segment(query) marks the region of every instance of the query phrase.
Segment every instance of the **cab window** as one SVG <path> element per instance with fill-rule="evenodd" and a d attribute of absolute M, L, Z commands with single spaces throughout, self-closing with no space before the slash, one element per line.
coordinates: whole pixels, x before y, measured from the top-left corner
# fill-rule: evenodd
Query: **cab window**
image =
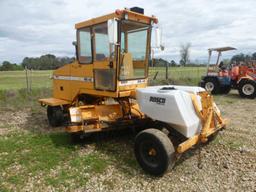
<path fill-rule="evenodd" d="M 80 63 L 92 63 L 92 50 L 91 31 L 89 27 L 87 28 L 85 28 L 78 30 L 78 58 Z"/>
<path fill-rule="evenodd" d="M 107 60 L 109 59 L 110 51 L 110 47 L 108 39 L 107 23 L 106 22 L 95 26 L 94 27 L 95 43 L 96 58 L 94 59 L 97 61 L 102 61 Z"/>
<path fill-rule="evenodd" d="M 147 76 L 148 54 L 149 54 L 147 50 L 149 50 L 148 45 L 148 36 L 150 31 L 150 27 L 148 25 L 136 22 L 130 21 L 126 21 L 126 20 L 121 22 L 121 56 L 120 65 L 119 78 L 120 80 L 137 79 L 144 78 Z"/>

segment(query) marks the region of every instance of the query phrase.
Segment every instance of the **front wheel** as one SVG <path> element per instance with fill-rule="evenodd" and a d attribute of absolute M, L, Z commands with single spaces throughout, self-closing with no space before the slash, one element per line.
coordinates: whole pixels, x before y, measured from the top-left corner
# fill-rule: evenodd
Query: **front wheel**
<path fill-rule="evenodd" d="M 172 143 L 166 134 L 159 130 L 157 129 L 151 128 L 140 132 L 136 137 L 135 142 L 135 148 L 134 150 L 136 158 L 143 170 L 150 174 L 157 176 L 163 175 L 168 169 L 170 167 L 175 164 L 174 163 L 174 157 L 175 151 Z"/>
<path fill-rule="evenodd" d="M 48 106 L 47 109 L 47 115 L 49 123 L 52 127 L 56 127 L 62 125 L 64 121 L 64 114 L 62 108 L 59 106 Z"/>
<path fill-rule="evenodd" d="M 239 83 L 238 88 L 239 94 L 241 97 L 248 98 L 252 99 L 256 97 L 256 85 L 255 81 L 249 80 L 243 80 L 243 81 Z"/>
<path fill-rule="evenodd" d="M 204 87 L 206 90 L 207 91 L 212 93 L 213 94 L 218 94 L 220 90 L 220 88 L 218 80 L 214 78 L 207 78 L 204 83 Z"/>

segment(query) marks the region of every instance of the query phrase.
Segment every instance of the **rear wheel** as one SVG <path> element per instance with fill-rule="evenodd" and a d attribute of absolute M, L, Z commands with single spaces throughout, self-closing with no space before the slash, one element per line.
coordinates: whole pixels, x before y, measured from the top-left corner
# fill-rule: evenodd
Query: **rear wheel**
<path fill-rule="evenodd" d="M 213 94 L 218 94 L 220 91 L 220 86 L 218 80 L 215 78 L 208 78 L 205 80 L 204 87 L 206 90 L 207 91 L 212 93 Z"/>
<path fill-rule="evenodd" d="M 238 88 L 239 94 L 241 97 L 248 98 L 252 99 L 256 97 L 256 85 L 255 81 L 249 80 L 243 80 L 243 81 L 239 83 Z"/>
<path fill-rule="evenodd" d="M 49 123 L 52 127 L 56 127 L 62 125 L 62 124 L 64 121 L 64 114 L 62 108 L 59 106 L 48 106 L 47 109 L 47 115 Z"/>
<path fill-rule="evenodd" d="M 175 151 L 172 143 L 166 134 L 165 134 L 159 130 L 152 128 L 140 132 L 136 137 L 135 142 L 135 150 L 134 148 L 136 158 L 142 169 L 150 174 L 157 176 L 163 175 L 168 169 L 170 167 L 175 164 L 174 163 L 174 157 Z"/>

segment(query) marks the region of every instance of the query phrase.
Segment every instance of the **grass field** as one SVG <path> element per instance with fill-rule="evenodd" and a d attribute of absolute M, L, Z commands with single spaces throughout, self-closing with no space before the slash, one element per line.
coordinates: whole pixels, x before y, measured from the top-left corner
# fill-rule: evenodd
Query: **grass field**
<path fill-rule="evenodd" d="M 32 71 L 32 92 L 28 94 L 25 89 L 26 85 L 25 72 L 0 72 L 0 191 L 105 191 L 230 191 L 253 191 L 256 187 L 255 178 L 256 142 L 255 138 L 256 134 L 255 126 L 256 122 L 256 105 L 255 100 L 241 99 L 235 90 L 228 95 L 222 95 L 214 97 L 224 116 L 231 120 L 227 128 L 218 135 L 217 139 L 205 146 L 200 147 L 202 168 L 198 168 L 198 149 L 192 149 L 182 155 L 174 168 L 166 173 L 163 177 L 157 178 L 148 175 L 143 172 L 136 161 L 133 152 L 134 140 L 136 133 L 131 130 L 125 130 L 121 132 L 98 133 L 92 135 L 80 143 L 72 142 L 70 135 L 64 132 L 64 127 L 52 128 L 48 124 L 45 108 L 40 106 L 36 99 L 51 96 L 51 81 L 50 76 L 53 71 Z M 183 84 L 196 84 L 205 68 L 170 68 L 169 72 L 173 81 Z M 167 83 L 159 78 L 164 76 L 165 68 L 150 69 L 151 78 L 158 69 L 159 73 L 158 79 L 155 83 Z"/>
<path fill-rule="evenodd" d="M 26 88 L 27 85 L 26 80 L 26 72 L 24 71 L 0 71 L 0 90 L 17 89 Z M 50 71 L 32 71 L 28 73 L 29 78 L 29 82 L 31 82 L 32 88 L 38 88 L 47 87 L 51 87 L 51 80 L 50 78 L 52 74 L 52 71 L 48 70 Z"/>
<path fill-rule="evenodd" d="M 171 80 L 177 84 L 184 84 L 196 85 L 200 80 L 202 74 L 204 73 L 205 69 L 204 67 L 170 67 L 168 73 L 169 73 L 169 77 Z M 17 89 L 26 88 L 27 84 L 26 83 L 26 75 L 25 71 L 0 71 L 0 90 Z M 50 71 L 32 71 L 28 73 L 29 78 L 29 82 L 31 82 L 31 85 L 32 89 L 35 88 L 51 87 L 51 80 L 50 78 L 52 74 L 52 71 L 48 70 Z M 151 80 L 154 76 L 157 71 L 158 73 L 156 83 L 157 83 L 163 79 L 165 79 L 165 72 L 166 74 L 165 68 L 159 67 L 155 67 L 157 68 L 150 68 L 149 73 L 149 77 Z"/>
<path fill-rule="evenodd" d="M 255 187 L 256 154 L 255 129 L 255 100 L 241 99 L 235 91 L 227 96 L 216 96 L 215 98 L 225 117 L 229 118 L 231 122 L 227 129 L 220 134 L 215 141 L 206 146 L 201 147 L 202 170 L 198 168 L 198 150 L 190 150 L 184 154 L 173 169 L 160 178 L 152 177 L 144 173 L 136 162 L 133 151 L 134 140 L 136 133 L 131 130 L 125 130 L 121 132 L 100 133 L 92 135 L 81 143 L 73 143 L 69 134 L 64 132 L 64 127 L 53 128 L 48 125 L 46 114 L 46 110 L 37 103 L 37 99 L 49 96 L 50 92 L 48 88 L 39 88 L 27 95 L 25 89 L 13 90 L 5 90 L 1 92 L 0 99 L 0 192 L 11 191 L 214 191 L 218 188 L 218 191 L 253 191 Z"/>

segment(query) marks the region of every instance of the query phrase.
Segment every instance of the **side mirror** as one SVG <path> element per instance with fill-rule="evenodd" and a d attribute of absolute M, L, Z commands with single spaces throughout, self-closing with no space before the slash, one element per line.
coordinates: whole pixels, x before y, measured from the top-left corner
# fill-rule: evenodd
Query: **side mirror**
<path fill-rule="evenodd" d="M 72 44 L 73 46 L 77 46 L 77 42 L 75 41 L 73 41 Z"/>
<path fill-rule="evenodd" d="M 112 19 L 108 20 L 108 33 L 109 43 L 112 44 L 117 44 L 118 38 L 118 29 L 117 20 L 115 19 Z"/>
<path fill-rule="evenodd" d="M 77 41 L 73 41 L 72 44 L 74 46 L 75 46 L 76 59 L 78 60 L 78 50 Z"/>
<path fill-rule="evenodd" d="M 157 48 L 160 48 L 161 44 L 161 30 L 159 28 L 155 28 L 155 45 L 156 43 L 155 47 Z"/>
<path fill-rule="evenodd" d="M 161 50 L 162 52 L 164 49 L 164 47 L 162 43 L 162 33 L 160 28 L 156 27 L 154 27 L 153 30 L 153 40 L 152 38 L 153 42 L 153 46 L 151 47 L 156 48 L 157 48 Z"/>

